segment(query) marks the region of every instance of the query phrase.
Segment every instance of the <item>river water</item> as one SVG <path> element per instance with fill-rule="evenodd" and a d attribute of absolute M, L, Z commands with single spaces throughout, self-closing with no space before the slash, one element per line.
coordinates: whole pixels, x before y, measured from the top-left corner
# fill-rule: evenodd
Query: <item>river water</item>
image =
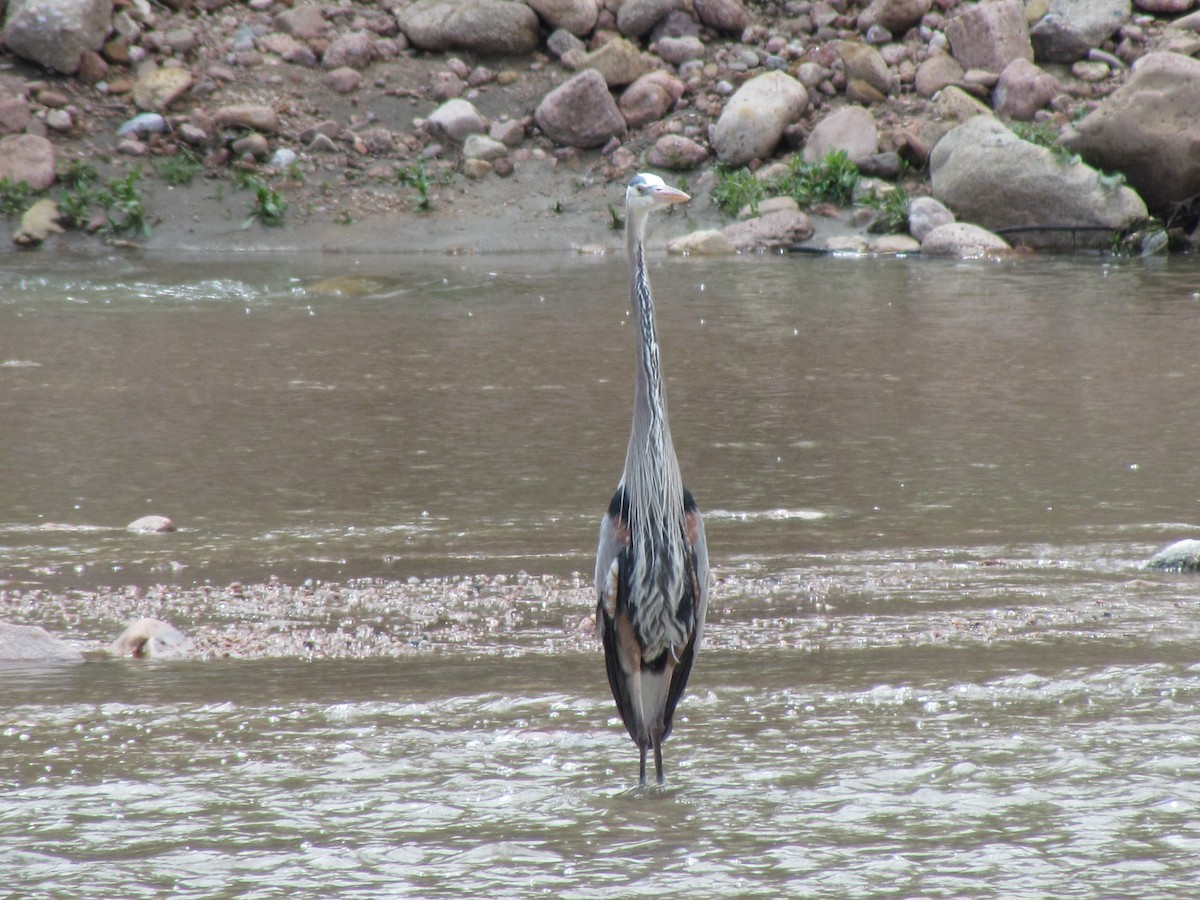
<path fill-rule="evenodd" d="M 636 752 L 617 721 L 597 644 L 582 632 L 598 519 L 620 474 L 630 415 L 633 343 L 623 258 L 565 256 L 451 258 L 8 258 L 0 277 L 0 618 L 41 624 L 89 650 L 85 664 L 0 669 L 0 884 L 15 897 L 352 898 L 414 896 L 1194 897 L 1200 868 L 1200 581 L 1139 567 L 1165 542 L 1200 535 L 1195 387 L 1200 380 L 1200 267 L 1195 259 L 966 262 L 816 258 L 652 261 L 671 423 L 684 475 L 704 512 L 717 580 L 703 652 L 666 748 L 667 788 L 636 790 Z M 270 613 L 275 630 L 358 627 L 383 638 L 341 652 L 136 664 L 95 653 L 119 626 L 88 606 L 99 595 L 144 600 L 184 630 L 237 626 L 257 613 L 234 582 L 299 586 L 340 606 L 321 622 L 303 604 Z M 146 513 L 171 516 L 174 535 L 131 535 L 123 526 Z"/>

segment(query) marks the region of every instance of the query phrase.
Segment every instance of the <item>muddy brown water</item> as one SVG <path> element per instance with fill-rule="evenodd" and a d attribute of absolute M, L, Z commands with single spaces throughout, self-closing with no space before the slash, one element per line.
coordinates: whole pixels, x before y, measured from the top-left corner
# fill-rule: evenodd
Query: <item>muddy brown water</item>
<path fill-rule="evenodd" d="M 672 427 L 687 481 L 703 507 L 718 580 L 703 654 L 666 749 L 667 789 L 635 790 L 636 753 L 617 722 L 597 646 L 572 627 L 585 615 L 597 523 L 622 465 L 631 401 L 632 338 L 623 259 L 602 257 L 380 258 L 60 258 L 8 257 L 0 288 L 0 617 L 43 624 L 90 651 L 85 664 L 0 669 L 0 884 L 15 897 L 434 897 L 438 896 L 1193 897 L 1200 870 L 1200 579 L 1141 570 L 1140 563 L 1169 540 L 1199 536 L 1200 267 L 1196 260 L 963 262 L 794 258 L 652 261 Z M 94 653 L 119 624 L 88 604 L 102 595 L 126 597 L 123 616 L 150 594 L 179 627 L 233 627 L 255 613 L 252 587 L 270 581 L 305 588 L 266 612 L 277 631 L 361 627 L 375 635 L 340 654 L 133 664 Z M 174 535 L 133 536 L 123 526 L 150 512 L 175 519 Z"/>

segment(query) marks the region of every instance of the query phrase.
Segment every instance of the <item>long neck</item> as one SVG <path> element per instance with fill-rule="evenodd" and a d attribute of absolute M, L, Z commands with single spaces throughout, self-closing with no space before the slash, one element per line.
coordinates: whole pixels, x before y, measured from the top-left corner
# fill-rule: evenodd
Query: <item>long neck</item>
<path fill-rule="evenodd" d="M 625 468 L 624 482 L 635 507 L 646 503 L 641 512 L 648 513 L 651 508 L 662 510 L 665 515 L 682 516 L 682 482 L 669 428 L 658 346 L 656 338 L 654 306 L 644 260 L 643 242 L 645 214 L 629 218 L 627 223 L 632 305 L 637 325 L 637 348 L 633 421 Z"/>

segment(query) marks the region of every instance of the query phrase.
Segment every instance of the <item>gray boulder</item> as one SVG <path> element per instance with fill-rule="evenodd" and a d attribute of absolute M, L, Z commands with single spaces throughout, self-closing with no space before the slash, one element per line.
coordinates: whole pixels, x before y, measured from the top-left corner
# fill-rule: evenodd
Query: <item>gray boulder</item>
<path fill-rule="evenodd" d="M 1200 571 L 1200 540 L 1190 539 L 1185 539 L 1173 543 L 1160 550 L 1145 564 L 1146 568 L 1170 571 Z"/>
<path fill-rule="evenodd" d="M 459 49 L 485 54 L 514 55 L 530 53 L 540 44 L 538 16 L 527 4 L 513 0 L 418 0 L 413 5 L 396 10 L 395 14 L 400 28 L 411 44 L 421 49 L 439 51 Z"/>
<path fill-rule="evenodd" d="M 843 151 L 854 164 L 861 165 L 878 151 L 879 139 L 878 129 L 870 112 L 859 106 L 845 106 L 828 115 L 817 124 L 807 139 L 803 152 L 803 158 L 806 163 L 813 164 L 822 161 L 830 152 Z"/>
<path fill-rule="evenodd" d="M 176 531 L 176 525 L 170 518 L 159 515 L 146 515 L 131 522 L 125 527 L 129 532 L 140 534 L 149 534 L 168 533 Z"/>
<path fill-rule="evenodd" d="M 185 658 L 194 651 L 194 645 L 191 639 L 168 623 L 152 618 L 142 618 L 130 624 L 110 646 L 110 653 L 115 656 L 135 658 Z"/>
<path fill-rule="evenodd" d="M 31 134 L 15 134 L 0 138 L 0 178 L 6 178 L 10 183 L 17 184 L 24 181 L 35 191 L 41 191 L 50 187 L 56 179 L 56 159 L 53 146 L 46 138 Z"/>
<path fill-rule="evenodd" d="M 808 96 L 803 84 L 783 72 L 768 72 L 746 82 L 730 98 L 716 123 L 711 127 L 710 142 L 720 160 L 729 165 L 743 165 L 754 159 L 769 156 L 779 142 L 785 128 L 799 119 L 808 105 Z"/>
<path fill-rule="evenodd" d="M 426 120 L 426 127 L 432 133 L 460 143 L 466 139 L 469 134 L 487 132 L 487 124 L 485 119 L 469 101 L 458 98 L 453 98 L 440 105 Z"/>
<path fill-rule="evenodd" d="M 1093 226 L 1114 231 L 1123 231 L 1147 216 L 1146 206 L 1135 192 L 1083 163 L 1063 161 L 1054 151 L 1022 140 L 994 118 L 980 116 L 948 132 L 933 148 L 930 159 L 933 196 L 953 210 L 959 219 L 974 222 L 994 231 L 1010 228 L 1030 228 L 1020 233 L 1021 242 L 1034 248 L 1066 249 L 1083 244 L 1104 244 L 1111 241 L 1112 233 L 1087 231 L 1069 232 L 1035 230 L 1045 226 Z"/>
<path fill-rule="evenodd" d="M 650 32 L 656 24 L 670 13 L 682 6 L 682 0 L 624 0 L 617 13 L 616 21 L 619 32 L 627 37 L 640 37 Z"/>
<path fill-rule="evenodd" d="M 591 33 L 597 22 L 599 9 L 596 0 L 527 0 L 530 7 L 553 29 L 562 29 L 576 36 L 585 36 Z"/>
<path fill-rule="evenodd" d="M 676 171 L 685 171 L 693 169 L 705 162 L 708 155 L 708 149 L 684 135 L 668 134 L 659 138 L 647 153 L 647 161 L 652 167 Z"/>
<path fill-rule="evenodd" d="M 812 238 L 814 227 L 809 216 L 802 212 L 790 210 L 780 210 L 734 223 L 724 228 L 723 232 L 738 252 L 747 253 L 784 249 Z"/>
<path fill-rule="evenodd" d="M 17 55 L 64 74 L 71 74 L 79 69 L 81 57 L 86 52 L 100 49 L 112 28 L 112 0 L 10 0 L 3 35 L 7 48 Z"/>
<path fill-rule="evenodd" d="M 973 224 L 955 222 L 942 225 L 929 232 L 921 242 L 921 251 L 922 255 L 950 257 L 966 259 L 993 256 L 1009 252 L 1011 248 L 1002 238 L 985 229 Z"/>
<path fill-rule="evenodd" d="M 963 12 L 946 22 L 944 27 L 953 55 L 965 69 L 982 69 L 998 73 L 1015 59 L 1022 58 L 1033 61 L 1033 53 L 1024 7 L 1020 0 L 985 0 L 979 4 L 964 7 Z"/>
<path fill-rule="evenodd" d="M 590 53 L 570 50 L 561 56 L 563 63 L 576 70 L 593 69 L 601 73 L 609 87 L 616 87 L 630 84 L 646 73 L 648 66 L 637 46 L 622 38 L 613 38 Z"/>
<path fill-rule="evenodd" d="M 1200 60 L 1174 53 L 1162 52 L 1146 55 L 1135 64 L 1127 82 L 1106 98 L 1097 109 L 1064 134 L 1062 144 L 1102 170 L 1122 172 L 1152 210 L 1156 212 L 1200 194 L 1200 154 L 1197 150 L 1197 136 L 1200 132 Z"/>
<path fill-rule="evenodd" d="M 53 663 L 74 662 L 81 662 L 83 658 L 79 651 L 62 640 L 51 635 L 41 627 L 0 623 L 0 662 L 49 662 Z"/>
<path fill-rule="evenodd" d="M 728 33 L 741 33 L 750 23 L 750 18 L 740 0 L 693 0 L 692 4 L 698 17 L 703 24 L 717 31 Z"/>
<path fill-rule="evenodd" d="M 995 111 L 1005 117 L 1025 121 L 1032 119 L 1035 113 L 1045 107 L 1062 89 L 1054 76 L 1025 59 L 1016 59 L 1004 68 L 992 93 L 992 106 Z"/>
<path fill-rule="evenodd" d="M 1068 63 L 1083 58 L 1091 49 L 1099 46 L 1129 19 L 1132 10 L 1130 0 L 1050 0 L 1047 13 L 1030 28 L 1030 36 L 1036 59 L 1040 62 Z"/>
<path fill-rule="evenodd" d="M 595 69 L 586 69 L 545 95 L 535 112 L 535 120 L 539 128 L 554 141 L 565 146 L 584 148 L 598 147 L 625 131 L 625 120 L 608 90 L 604 77 Z"/>
<path fill-rule="evenodd" d="M 856 23 L 859 30 L 865 32 L 874 26 L 881 26 L 897 37 L 902 36 L 908 29 L 917 25 L 932 7 L 932 0 L 873 0 L 859 15 Z"/>
<path fill-rule="evenodd" d="M 955 222 L 954 214 L 942 203 L 931 197 L 919 197 L 912 200 L 909 204 L 907 212 L 907 220 L 909 233 L 920 242 L 932 231 L 938 227 Z"/>
<path fill-rule="evenodd" d="M 618 101 L 618 105 L 630 128 L 638 128 L 660 119 L 669 112 L 681 98 L 685 89 L 684 83 L 662 70 L 656 70 L 640 77 L 624 91 Z"/>

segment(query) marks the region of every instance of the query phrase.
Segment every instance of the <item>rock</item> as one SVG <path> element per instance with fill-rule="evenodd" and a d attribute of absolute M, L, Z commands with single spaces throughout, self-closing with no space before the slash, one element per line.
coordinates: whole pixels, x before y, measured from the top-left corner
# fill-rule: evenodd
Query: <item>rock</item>
<path fill-rule="evenodd" d="M 863 235 L 837 235 L 826 238 L 823 249 L 831 253 L 839 255 L 863 255 L 868 252 L 869 242 Z"/>
<path fill-rule="evenodd" d="M 214 123 L 220 127 L 237 127 L 272 133 L 278 130 L 279 124 L 277 115 L 272 107 L 252 104 L 234 104 L 218 108 L 213 117 Z"/>
<path fill-rule="evenodd" d="M 326 73 L 321 80 L 324 85 L 337 94 L 347 94 L 352 93 L 360 87 L 364 79 L 363 74 L 354 68 L 344 66 L 332 70 Z"/>
<path fill-rule="evenodd" d="M 439 106 L 426 120 L 426 127 L 431 133 L 461 143 L 471 134 L 487 132 L 487 122 L 476 108 L 467 100 L 456 98 L 447 101 Z"/>
<path fill-rule="evenodd" d="M 609 92 L 604 77 L 594 69 L 588 69 L 577 74 L 545 96 L 535 111 L 535 120 L 542 131 L 553 140 L 565 146 L 584 148 L 598 147 L 625 131 L 625 120 Z"/>
<path fill-rule="evenodd" d="M 564 29 L 558 29 L 551 34 L 547 40 L 547 50 L 555 57 L 560 59 L 569 53 L 586 54 L 586 45 L 577 37 Z"/>
<path fill-rule="evenodd" d="M 1073 128 L 1065 129 L 1061 144 L 1099 168 L 1123 173 L 1152 211 L 1161 212 L 1200 193 L 1200 155 L 1197 151 L 1197 136 L 1200 132 L 1200 60 L 1173 53 L 1162 52 L 1147 54 L 1134 65 L 1127 81 Z"/>
<path fill-rule="evenodd" d="M 9 0 L 3 33 L 4 43 L 12 53 L 64 74 L 72 74 L 79 70 L 84 52 L 100 50 L 110 31 L 112 22 L 112 0 Z"/>
<path fill-rule="evenodd" d="M 810 217 L 803 212 L 777 211 L 726 226 L 723 231 L 738 252 L 745 253 L 786 248 L 807 240 L 813 235 L 814 229 Z"/>
<path fill-rule="evenodd" d="M 481 134 L 471 134 L 464 140 L 462 153 L 465 159 L 479 159 L 491 162 L 497 159 L 508 155 L 509 149 L 504 143 Z"/>
<path fill-rule="evenodd" d="M 132 93 L 135 105 L 142 110 L 161 112 L 165 110 L 192 86 L 193 80 L 188 70 L 181 67 L 169 67 L 167 68 L 155 68 L 138 77 L 134 85 Z"/>
<path fill-rule="evenodd" d="M 859 80 L 864 82 L 882 95 L 886 95 L 890 92 L 892 84 L 892 75 L 880 52 L 873 47 L 856 41 L 838 41 L 835 46 L 836 51 L 843 63 L 846 78 L 848 82 Z"/>
<path fill-rule="evenodd" d="M 29 248 L 40 246 L 51 235 L 60 233 L 64 230 L 59 223 L 59 211 L 54 201 L 48 198 L 42 198 L 35 202 L 22 216 L 19 228 L 12 240 L 19 246 Z"/>
<path fill-rule="evenodd" d="M 0 134 L 19 133 L 26 130 L 33 116 L 29 103 L 24 96 L 10 93 L 0 87 Z"/>
<path fill-rule="evenodd" d="M 646 72 L 647 65 L 638 48 L 630 42 L 622 38 L 614 38 L 592 52 L 578 56 L 569 52 L 562 60 L 577 70 L 592 69 L 600 72 L 609 88 L 630 84 Z"/>
<path fill-rule="evenodd" d="M 858 167 L 862 175 L 874 178 L 882 178 L 890 181 L 898 178 L 903 174 L 904 163 L 898 153 L 888 151 L 875 153 L 858 163 Z"/>
<path fill-rule="evenodd" d="M 1060 91 L 1060 85 L 1054 76 L 1025 59 L 1017 59 L 1004 68 L 993 91 L 992 98 L 993 109 L 1002 116 L 1023 121 L 1031 120 L 1036 112 L 1044 108 Z"/>
<path fill-rule="evenodd" d="M 923 255 L 963 258 L 975 258 L 1000 254 L 1011 251 L 1011 247 L 1000 237 L 985 229 L 975 225 L 963 223 L 950 223 L 935 228 L 922 240 L 920 248 Z"/>
<path fill-rule="evenodd" d="M 859 106 L 845 106 L 828 115 L 817 124 L 807 139 L 803 152 L 804 162 L 811 164 L 819 163 L 831 152 L 844 151 L 850 161 L 859 165 L 878 151 L 879 134 L 873 118 L 867 110 Z"/>
<path fill-rule="evenodd" d="M 161 114 L 154 112 L 141 113 L 123 123 L 118 129 L 118 136 L 156 134 L 165 132 L 167 128 L 167 122 Z"/>
<path fill-rule="evenodd" d="M 955 222 L 954 214 L 942 203 L 931 197 L 919 197 L 910 201 L 907 212 L 908 231 L 918 241 L 922 241 L 934 229 L 943 225 Z"/>
<path fill-rule="evenodd" d="M 641 37 L 650 32 L 659 21 L 682 5 L 682 0 L 624 0 L 617 13 L 616 23 L 619 32 L 626 37 Z"/>
<path fill-rule="evenodd" d="M 740 34 L 750 23 L 749 15 L 739 0 L 693 0 L 692 4 L 697 16 L 702 24 L 720 32 Z"/>
<path fill-rule="evenodd" d="M 462 174 L 466 177 L 472 180 L 481 180 L 493 171 L 493 167 L 491 163 L 485 160 L 473 158 L 468 158 L 463 160 L 461 168 Z"/>
<path fill-rule="evenodd" d="M 82 662 L 83 658 L 80 652 L 62 640 L 51 635 L 39 626 L 18 625 L 0 622 L 0 662 L 46 662 L 51 663 Z"/>
<path fill-rule="evenodd" d="M 301 41 L 310 41 L 324 36 L 331 28 L 330 24 L 325 18 L 322 8 L 314 4 L 305 4 L 281 12 L 274 17 L 273 24 L 276 29 Z"/>
<path fill-rule="evenodd" d="M 712 229 L 698 231 L 672 239 L 667 245 L 667 253 L 674 255 L 695 255 L 699 256 L 732 255 L 738 251 L 733 243 L 723 231 Z"/>
<path fill-rule="evenodd" d="M 581 37 L 589 35 L 596 26 L 599 10 L 596 0 L 527 0 L 530 7 L 553 29 L 563 29 L 572 34 Z"/>
<path fill-rule="evenodd" d="M 932 194 L 962 218 L 993 230 L 1047 226 L 1095 226 L 1120 232 L 1146 217 L 1146 207 L 1137 194 L 1081 162 L 1065 163 L 1051 150 L 1022 140 L 994 118 L 977 117 L 947 133 L 934 148 L 930 160 Z M 1111 241 L 1111 234 L 1103 232 L 1051 232 L 1032 230 L 1020 232 L 1021 242 L 1032 247 L 1055 249 Z"/>
<path fill-rule="evenodd" d="M 149 515 L 138 518 L 125 527 L 127 531 L 139 534 L 169 533 L 175 531 L 176 527 L 173 521 L 165 516 L 157 515 Z"/>
<path fill-rule="evenodd" d="M 1173 543 L 1160 550 L 1149 560 L 1145 564 L 1146 568 L 1168 571 L 1200 571 L 1200 540 L 1190 539 L 1185 539 Z"/>
<path fill-rule="evenodd" d="M 526 127 L 524 121 L 518 120 L 507 120 L 492 124 L 488 132 L 489 137 L 502 143 L 509 148 L 520 146 L 525 137 L 525 131 Z"/>
<path fill-rule="evenodd" d="M 1069 63 L 1086 56 L 1090 49 L 1098 47 L 1131 16 L 1131 0 L 1050 0 L 1047 14 L 1037 21 L 1029 31 L 1037 61 Z"/>
<path fill-rule="evenodd" d="M 109 651 L 113 656 L 141 659 L 149 658 L 170 659 L 186 658 L 194 651 L 194 645 L 191 639 L 168 623 L 154 618 L 142 618 L 130 624 L 110 646 Z"/>
<path fill-rule="evenodd" d="M 13 185 L 25 181 L 35 193 L 49 188 L 56 180 L 56 160 L 53 145 L 46 138 L 31 134 L 19 134 L 0 137 L 0 179 L 6 179 Z"/>
<path fill-rule="evenodd" d="M 941 90 L 934 99 L 934 109 L 940 118 L 961 122 L 965 122 L 979 116 L 992 117 L 992 110 L 987 106 L 957 86 L 950 86 Z"/>
<path fill-rule="evenodd" d="M 647 161 L 652 167 L 677 171 L 688 171 L 704 163 L 708 156 L 708 150 L 696 142 L 682 135 L 668 134 L 658 139 L 648 152 Z"/>
<path fill-rule="evenodd" d="M 951 56 L 939 53 L 929 57 L 917 68 L 914 84 L 918 93 L 927 98 L 933 96 L 942 89 L 961 81 L 964 75 L 964 68 Z"/>
<path fill-rule="evenodd" d="M 651 48 L 663 61 L 673 65 L 678 66 L 690 60 L 702 59 L 705 52 L 705 46 L 698 36 L 691 35 L 677 37 L 669 36 L 664 37 L 655 42 Z"/>
<path fill-rule="evenodd" d="M 354 31 L 338 35 L 327 47 L 322 57 L 322 65 L 328 69 L 349 68 L 360 70 L 370 65 L 376 57 L 373 36 L 364 31 Z"/>
<path fill-rule="evenodd" d="M 1015 59 L 1021 58 L 1032 61 L 1034 57 L 1023 4 L 1018 0 L 984 0 L 976 5 L 963 7 L 963 12 L 946 22 L 943 29 L 950 43 L 953 56 L 966 69 L 979 68 L 998 73 Z"/>
<path fill-rule="evenodd" d="M 1181 15 L 1191 9 L 1194 0 L 1134 0 L 1134 5 L 1141 10 L 1163 16 L 1176 16 Z"/>
<path fill-rule="evenodd" d="M 269 142 L 263 135 L 252 132 L 235 139 L 231 144 L 230 148 L 238 159 L 245 159 L 264 160 L 270 151 Z"/>
<path fill-rule="evenodd" d="M 808 106 L 808 96 L 804 86 L 790 76 L 780 72 L 768 72 L 746 82 L 730 98 L 710 133 L 710 143 L 721 161 L 729 165 L 743 165 L 754 159 L 769 156 L 779 141 L 785 128 L 798 120 Z"/>
<path fill-rule="evenodd" d="M 618 101 L 618 106 L 629 128 L 638 128 L 659 120 L 669 112 L 681 98 L 685 89 L 684 83 L 663 71 L 659 70 L 645 74 L 640 77 L 624 91 Z"/>
<path fill-rule="evenodd" d="M 880 26 L 895 35 L 902 35 L 909 29 L 919 24 L 921 20 L 932 8 L 932 0 L 873 0 L 859 15 L 857 21 L 858 30 L 865 32 L 876 26 Z"/>
<path fill-rule="evenodd" d="M 914 254 L 920 252 L 921 246 L 919 241 L 907 235 L 891 234 L 878 237 L 870 241 L 868 248 L 869 252 L 879 255 L 897 255 Z"/>
<path fill-rule="evenodd" d="M 507 0 L 418 0 L 410 6 L 398 8 L 395 14 L 401 30 L 410 42 L 420 49 L 438 51 L 460 49 L 486 55 L 519 55 L 533 52 L 540 45 L 539 22 L 536 12 L 524 3 Z"/>

